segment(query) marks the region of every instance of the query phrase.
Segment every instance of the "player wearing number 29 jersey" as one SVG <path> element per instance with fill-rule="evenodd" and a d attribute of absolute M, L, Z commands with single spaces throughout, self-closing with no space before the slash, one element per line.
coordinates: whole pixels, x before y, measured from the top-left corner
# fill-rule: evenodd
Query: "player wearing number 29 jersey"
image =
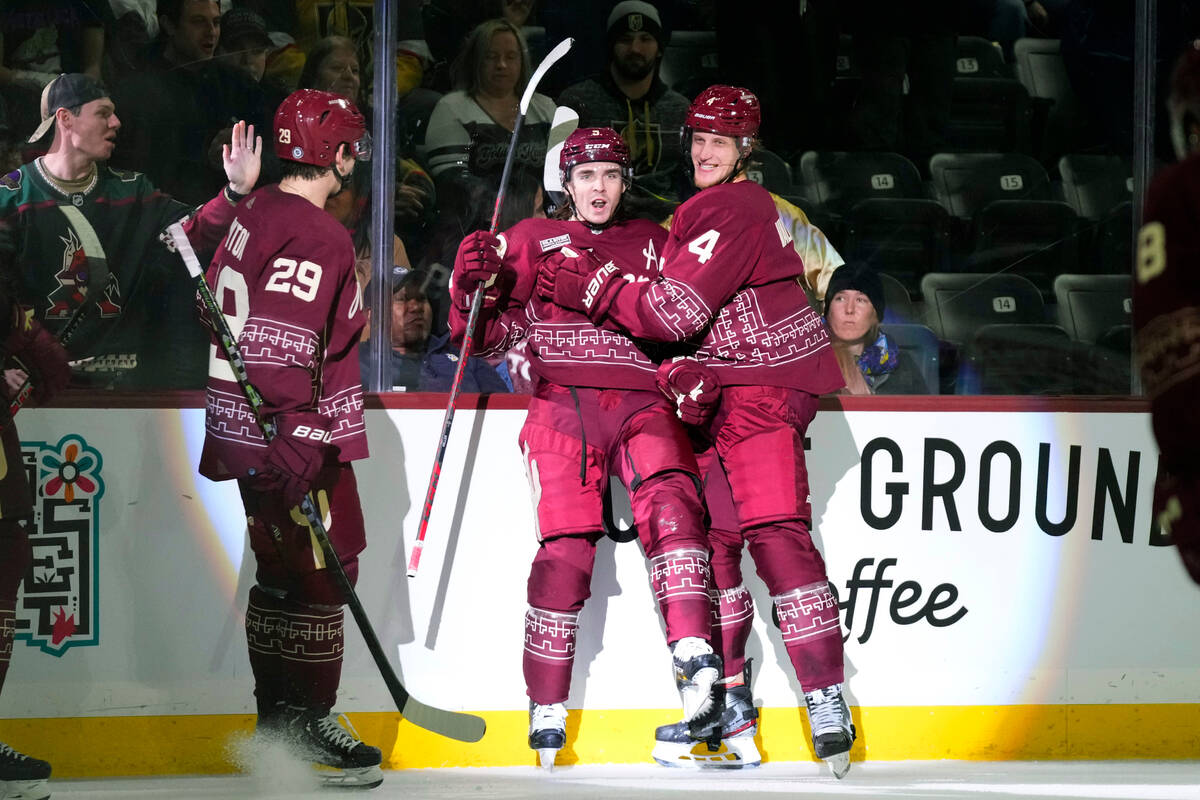
<path fill-rule="evenodd" d="M 206 275 L 240 349 L 249 381 L 262 394 L 262 419 L 275 425 L 276 436 L 267 443 L 221 349 L 213 346 L 206 400 L 206 436 L 200 472 L 213 480 L 238 479 L 257 568 L 245 618 L 249 659 L 254 677 L 258 735 L 284 743 L 299 759 L 323 765 L 322 779 L 340 786 L 371 787 L 382 782 L 381 753 L 346 732 L 331 714 L 339 686 L 344 640 L 344 594 L 329 573 L 322 549 L 296 507 L 310 490 L 347 578 L 356 581 L 359 554 L 366 546 L 362 513 L 351 462 L 367 456 L 357 345 L 364 322 L 361 296 L 354 272 L 354 249 L 347 231 L 322 208 L 328 197 L 344 189 L 358 160 L 370 156 L 363 118 L 348 100 L 328 92 L 301 90 L 284 99 L 275 117 L 275 148 L 283 166 L 281 183 L 257 190 L 244 200 Z"/>

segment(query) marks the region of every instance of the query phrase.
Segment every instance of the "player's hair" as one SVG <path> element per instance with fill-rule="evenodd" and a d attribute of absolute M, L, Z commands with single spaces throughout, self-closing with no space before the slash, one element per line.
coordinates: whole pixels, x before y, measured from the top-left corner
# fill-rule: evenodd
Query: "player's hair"
<path fill-rule="evenodd" d="M 518 96 L 523 92 L 531 73 L 528 50 L 524 37 L 519 28 L 504 19 L 491 19 L 479 24 L 467 37 L 460 52 L 451 65 L 450 72 L 453 87 L 457 90 L 463 90 L 472 96 L 478 93 L 480 86 L 480 77 L 484 67 L 487 49 L 495 35 L 502 32 L 509 32 L 516 38 L 521 59 L 521 67 L 515 92 Z"/>
<path fill-rule="evenodd" d="M 354 41 L 348 37 L 337 35 L 332 35 L 319 40 L 313 47 L 307 56 L 305 63 L 298 80 L 297 88 L 309 88 L 328 91 L 330 87 L 317 85 L 317 74 L 324 61 L 333 53 L 340 50 L 349 50 L 358 60 L 358 52 Z M 361 108 L 360 97 L 348 98 Z M 362 90 L 362 83 L 360 83 L 360 95 Z M 359 64 L 360 70 L 363 65 Z"/>
<path fill-rule="evenodd" d="M 334 168 L 330 165 L 322 166 L 287 160 L 279 159 L 280 178 L 297 178 L 307 180 L 317 180 Z"/>

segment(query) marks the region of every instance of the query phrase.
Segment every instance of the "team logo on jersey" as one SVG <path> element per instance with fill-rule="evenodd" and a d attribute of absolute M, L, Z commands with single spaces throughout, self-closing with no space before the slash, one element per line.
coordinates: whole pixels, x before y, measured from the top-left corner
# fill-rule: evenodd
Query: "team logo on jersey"
<path fill-rule="evenodd" d="M 101 498 L 104 493 L 101 454 L 77 434 L 66 435 L 56 443 L 22 441 L 22 465 L 34 490 L 35 510 L 29 532 L 33 556 L 32 566 L 23 582 L 16 609 L 15 638 L 59 658 L 71 647 L 98 645 L 98 579 L 97 556 Z"/>
<path fill-rule="evenodd" d="M 18 190 L 21 184 L 22 174 L 19 170 L 15 170 L 0 177 L 0 186 L 10 190 Z"/>
<path fill-rule="evenodd" d="M 564 234 L 559 236 L 540 240 L 538 244 L 543 253 L 560 248 L 570 243 L 570 234 Z"/>
<path fill-rule="evenodd" d="M 55 276 L 57 284 L 48 296 L 49 307 L 45 315 L 47 319 L 67 319 L 71 314 L 86 298 L 92 269 L 87 254 L 75 232 L 69 229 L 67 235 L 59 237 L 64 246 L 60 271 Z M 122 299 L 119 284 L 115 276 L 109 273 L 102 295 L 95 303 L 102 317 L 115 317 L 120 315 L 122 308 Z"/>

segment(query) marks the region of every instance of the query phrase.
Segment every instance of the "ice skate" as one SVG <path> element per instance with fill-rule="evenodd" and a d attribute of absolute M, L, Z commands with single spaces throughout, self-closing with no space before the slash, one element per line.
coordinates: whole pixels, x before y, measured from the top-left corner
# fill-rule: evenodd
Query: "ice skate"
<path fill-rule="evenodd" d="M 656 742 L 652 755 L 657 763 L 667 767 L 705 769 L 735 769 L 759 766 L 761 757 L 754 741 L 757 731 L 758 712 L 754 705 L 751 689 L 751 667 L 748 661 L 743 671 L 743 685 L 731 687 L 718 684 L 715 688 L 718 713 L 715 725 L 705 739 L 699 740 L 692 735 L 691 727 L 683 722 L 661 726 L 656 729 Z"/>
<path fill-rule="evenodd" d="M 565 746 L 565 728 L 567 712 L 563 703 L 543 705 L 530 702 L 530 726 L 528 739 L 530 748 L 537 751 L 540 767 L 547 770 L 553 770 L 557 752 Z"/>
<path fill-rule="evenodd" d="M 849 753 L 856 735 L 848 707 L 843 696 L 843 686 L 839 683 L 819 690 L 804 693 L 812 731 L 814 754 L 829 764 L 835 777 L 841 779 L 850 769 Z"/>
<path fill-rule="evenodd" d="M 0 742 L 0 797 L 4 800 L 44 800 L 52 796 L 47 781 L 51 774 L 51 766 L 48 762 L 22 754 L 6 744 Z"/>
<path fill-rule="evenodd" d="M 312 709 L 289 707 L 293 715 L 288 720 L 285 733 L 288 746 L 300 758 L 313 762 L 322 784 L 329 787 L 362 789 L 373 788 L 382 784 L 381 751 L 361 741 L 344 716 Z"/>
<path fill-rule="evenodd" d="M 693 738 L 707 738 L 714 730 L 719 710 L 714 698 L 714 687 L 721 675 L 722 660 L 720 656 L 714 653 L 709 643 L 697 637 L 684 637 L 675 643 L 672 653 L 676 684 L 682 698 L 684 715 L 683 721 L 689 725 Z"/>

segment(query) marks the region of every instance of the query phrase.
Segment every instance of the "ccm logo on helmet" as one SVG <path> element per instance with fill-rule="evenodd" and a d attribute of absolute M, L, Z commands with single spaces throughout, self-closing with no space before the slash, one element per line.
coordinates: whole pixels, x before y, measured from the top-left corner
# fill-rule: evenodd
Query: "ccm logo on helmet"
<path fill-rule="evenodd" d="M 305 439 L 326 444 L 331 443 L 331 432 L 319 429 L 306 425 L 298 425 L 290 434 L 293 438 Z"/>

